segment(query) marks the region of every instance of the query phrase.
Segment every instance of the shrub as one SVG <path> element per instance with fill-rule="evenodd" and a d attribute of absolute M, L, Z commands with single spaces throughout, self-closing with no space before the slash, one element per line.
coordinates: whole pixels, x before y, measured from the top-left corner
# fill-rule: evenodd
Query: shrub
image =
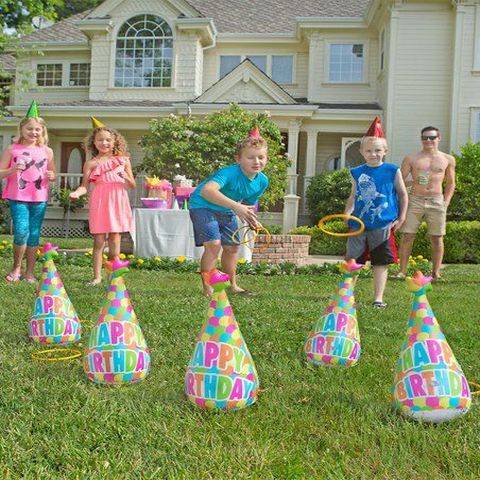
<path fill-rule="evenodd" d="M 216 112 L 201 119 L 188 116 L 172 116 L 165 118 L 151 120 L 149 133 L 140 141 L 144 152 L 144 159 L 135 170 L 160 177 L 171 178 L 180 173 L 193 179 L 197 182 L 204 179 L 220 168 L 232 163 L 236 144 L 246 136 L 254 126 L 258 125 L 262 135 L 268 142 L 269 161 L 265 168 L 265 174 L 270 178 L 270 186 L 260 200 L 261 206 L 269 206 L 283 198 L 285 192 L 287 169 L 289 162 L 285 154 L 280 131 L 277 125 L 269 119 L 268 114 L 258 114 L 247 111 L 236 105 L 232 105 L 227 110 Z"/>
<path fill-rule="evenodd" d="M 348 169 L 340 169 L 342 170 L 324 172 L 312 178 L 306 192 L 307 206 L 312 217 L 315 222 L 327 215 L 334 214 L 343 213 L 345 209 L 345 205 L 351 191 L 351 178 Z"/>
<path fill-rule="evenodd" d="M 10 230 L 9 225 L 10 227 L 10 214 L 8 204 L 9 203 L 5 200 L 0 200 L 0 233 L 9 233 Z"/>
<path fill-rule="evenodd" d="M 480 263 L 480 222 L 476 221 L 466 222 L 448 222 L 444 241 L 445 246 L 444 263 Z M 311 240 L 309 250 L 310 255 L 344 255 L 346 251 L 346 239 L 330 236 L 322 232 L 316 227 L 300 227 L 291 231 L 292 234 L 311 235 Z M 430 239 L 428 234 L 426 225 L 422 224 L 419 229 L 412 250 L 412 256 L 420 256 L 431 258 L 431 254 Z M 338 232 L 343 231 L 343 222 L 339 221 L 326 223 L 329 230 Z M 397 244 L 399 246 L 401 234 L 397 232 L 396 236 Z"/>
<path fill-rule="evenodd" d="M 456 189 L 448 210 L 448 220 L 480 220 L 480 144 L 467 144 L 462 147 L 460 156 L 456 156 Z"/>

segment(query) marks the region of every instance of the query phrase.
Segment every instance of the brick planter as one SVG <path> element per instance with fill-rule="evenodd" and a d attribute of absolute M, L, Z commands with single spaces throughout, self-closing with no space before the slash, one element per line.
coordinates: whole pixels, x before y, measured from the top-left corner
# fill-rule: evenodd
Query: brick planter
<path fill-rule="evenodd" d="M 266 248 L 266 235 L 257 235 L 255 245 L 252 257 L 252 263 L 264 263 L 277 264 L 287 262 L 295 263 L 297 265 L 303 265 L 308 257 L 309 251 L 309 245 L 311 238 L 309 235 L 272 235 L 268 248 Z"/>

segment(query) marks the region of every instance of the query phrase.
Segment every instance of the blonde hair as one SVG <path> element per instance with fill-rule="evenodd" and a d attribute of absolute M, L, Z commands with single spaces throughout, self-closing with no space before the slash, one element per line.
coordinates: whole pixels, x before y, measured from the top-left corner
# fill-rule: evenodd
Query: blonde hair
<path fill-rule="evenodd" d="M 108 132 L 113 136 L 114 142 L 112 150 L 112 154 L 116 156 L 122 156 L 128 154 L 128 146 L 126 141 L 124 137 L 116 130 L 106 126 L 96 128 L 92 131 L 90 135 L 85 138 L 84 143 L 85 149 L 91 153 L 93 157 L 97 156 L 99 152 L 95 146 L 95 139 L 96 135 L 102 131 Z"/>
<path fill-rule="evenodd" d="M 383 143 L 383 145 L 386 151 L 388 149 L 388 145 L 386 139 L 382 137 L 365 136 L 361 138 L 360 145 L 360 151 L 364 148 L 366 143 L 371 142 L 377 141 L 381 143 Z"/>
<path fill-rule="evenodd" d="M 38 123 L 42 128 L 42 132 L 41 136 L 37 140 L 37 145 L 48 145 L 48 133 L 45 121 L 41 117 L 35 118 L 29 117 L 25 117 L 19 122 L 18 129 L 18 136 L 14 140 L 15 143 L 21 143 L 24 139 L 22 135 L 22 128 L 29 123 L 34 121 Z"/>
<path fill-rule="evenodd" d="M 255 138 L 249 137 L 244 138 L 244 139 L 237 143 L 235 151 L 235 157 L 240 157 L 242 150 L 249 147 L 256 148 L 261 149 L 259 148 L 264 148 L 268 150 L 268 144 L 266 140 L 262 137 Z"/>

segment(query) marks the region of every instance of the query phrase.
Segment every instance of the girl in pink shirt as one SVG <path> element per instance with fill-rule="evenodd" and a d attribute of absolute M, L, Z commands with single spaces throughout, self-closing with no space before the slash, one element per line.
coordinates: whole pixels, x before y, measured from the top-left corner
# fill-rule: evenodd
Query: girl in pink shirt
<path fill-rule="evenodd" d="M 85 163 L 83 170 L 83 178 L 82 183 L 75 191 L 70 194 L 70 198 L 74 200 L 87 193 L 88 185 L 92 185 L 89 201 L 89 228 L 94 237 L 93 260 L 94 279 L 88 284 L 93 285 L 101 284 L 102 279 L 101 272 L 105 240 L 108 235 L 109 257 L 112 261 L 120 255 L 121 233 L 130 231 L 132 226 L 132 214 L 127 189 L 136 186 L 127 152 L 127 145 L 124 137 L 114 129 L 105 126 L 101 126 L 94 129 L 92 133 L 85 142 L 86 150 L 90 151 L 93 158 Z"/>
<path fill-rule="evenodd" d="M 22 276 L 21 269 L 23 257 L 26 251 L 27 265 L 24 280 L 30 283 L 35 283 L 34 270 L 41 227 L 47 206 L 49 182 L 55 179 L 55 168 L 52 149 L 47 146 L 48 136 L 45 122 L 40 118 L 27 116 L 20 121 L 18 139 L 4 150 L 0 162 L 0 178 L 6 178 L 6 184 L 1 197 L 7 199 L 9 203 L 14 231 L 14 262 L 12 270 L 6 277 L 7 282 L 18 282 Z"/>

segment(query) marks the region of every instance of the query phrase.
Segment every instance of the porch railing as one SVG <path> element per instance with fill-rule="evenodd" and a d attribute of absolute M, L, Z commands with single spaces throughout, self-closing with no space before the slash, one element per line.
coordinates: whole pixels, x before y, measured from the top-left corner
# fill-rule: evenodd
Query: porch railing
<path fill-rule="evenodd" d="M 56 176 L 54 184 L 55 188 L 64 188 L 75 189 L 80 185 L 82 178 L 82 174 L 72 173 L 61 173 Z M 144 187 L 145 175 L 138 175 L 136 178 L 136 188 L 132 189 L 128 191 L 130 202 L 133 208 L 141 206 L 141 198 L 147 196 Z M 58 202 L 55 201 L 52 196 L 52 188 L 50 192 L 49 204 L 53 206 L 58 206 Z M 84 208 L 88 208 L 87 204 Z"/>

